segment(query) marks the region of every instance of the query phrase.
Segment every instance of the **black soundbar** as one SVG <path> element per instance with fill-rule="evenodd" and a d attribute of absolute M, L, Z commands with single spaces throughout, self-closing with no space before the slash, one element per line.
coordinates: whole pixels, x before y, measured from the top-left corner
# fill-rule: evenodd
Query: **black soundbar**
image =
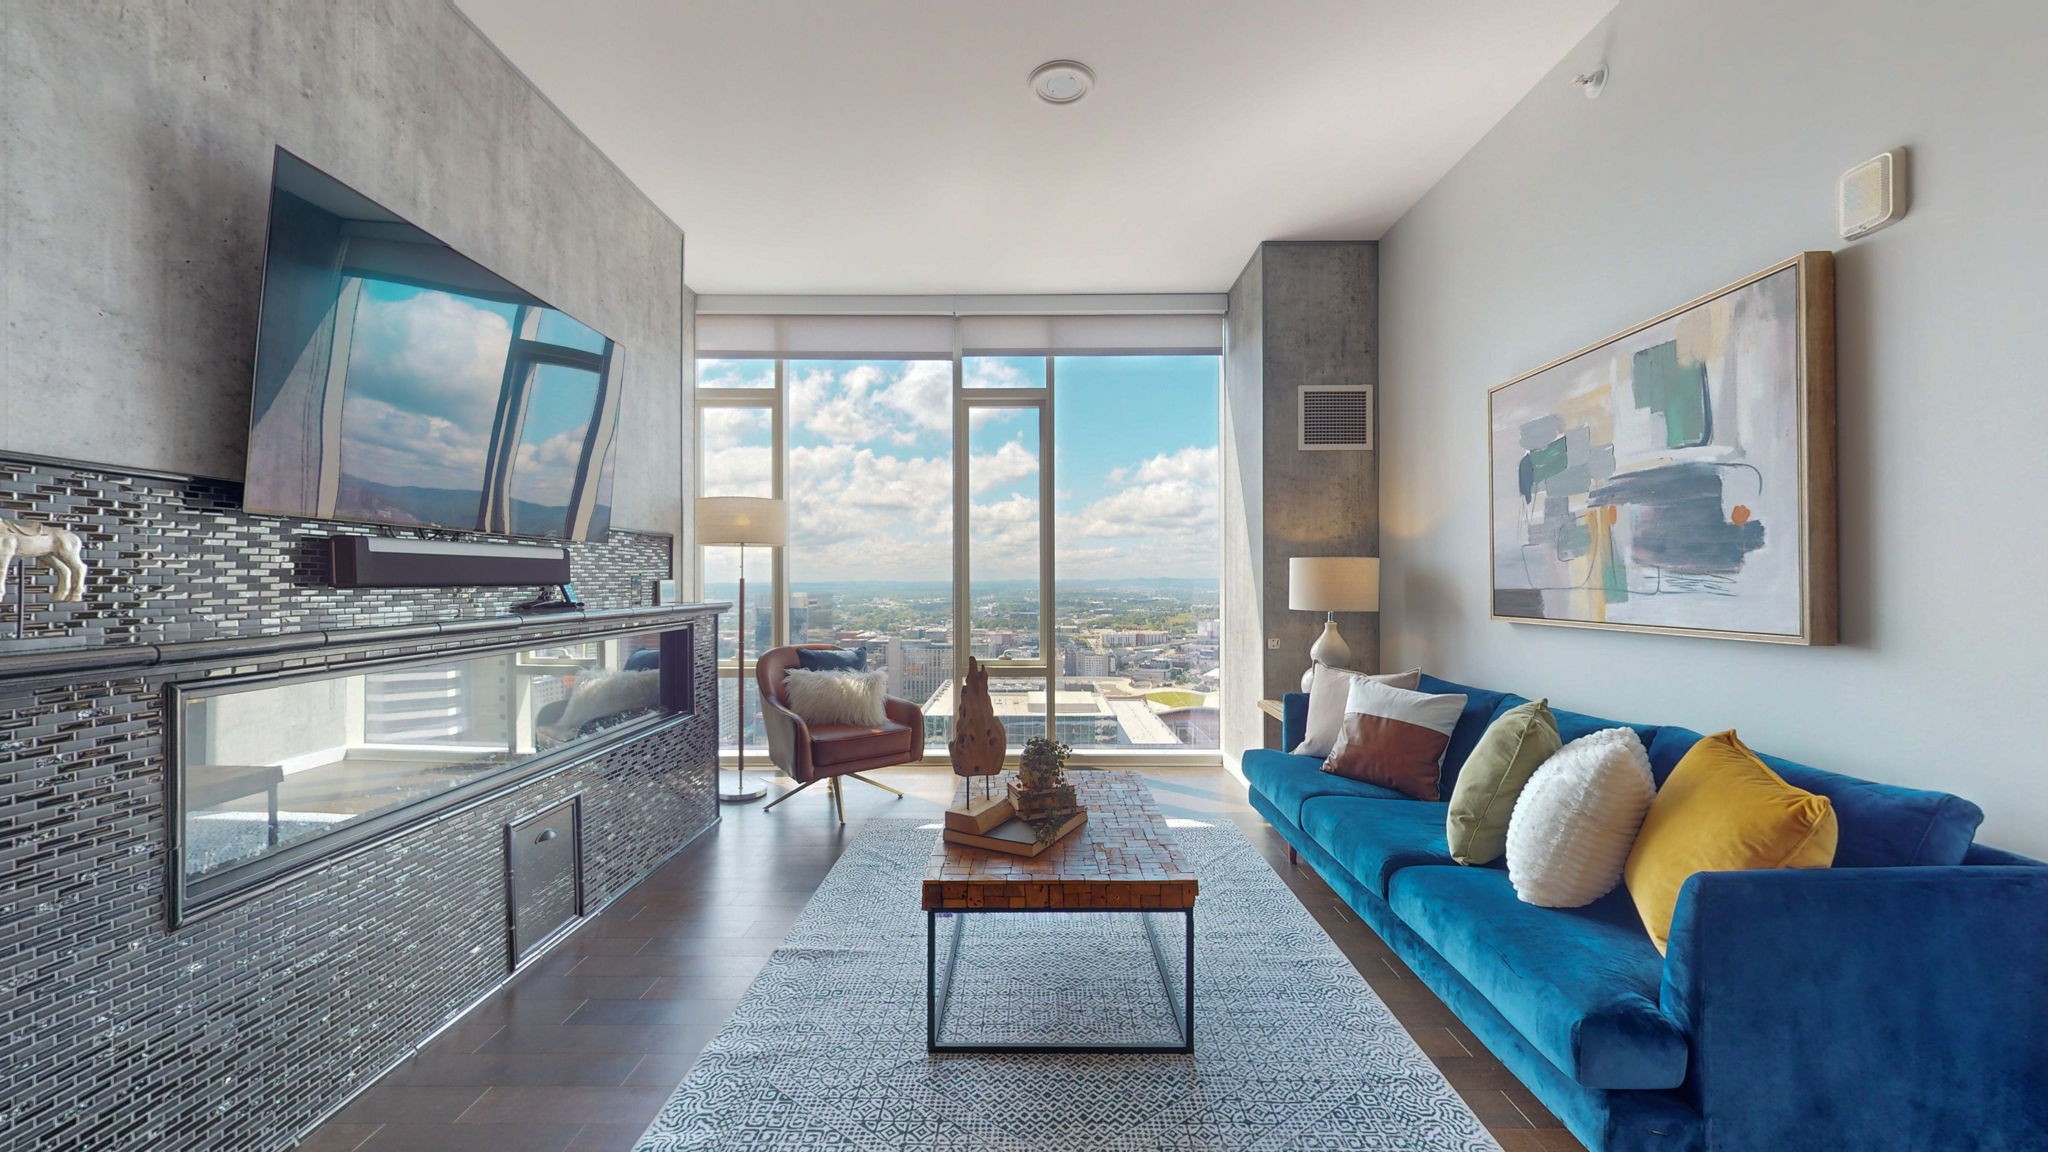
<path fill-rule="evenodd" d="M 558 585 L 571 581 L 568 549 L 563 546 L 484 543 L 370 536 L 343 535 L 328 538 L 333 588 L 484 587 Z"/>

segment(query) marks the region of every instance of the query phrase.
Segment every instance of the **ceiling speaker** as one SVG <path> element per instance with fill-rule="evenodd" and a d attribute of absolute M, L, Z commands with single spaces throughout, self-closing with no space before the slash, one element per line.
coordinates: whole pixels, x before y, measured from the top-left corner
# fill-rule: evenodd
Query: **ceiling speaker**
<path fill-rule="evenodd" d="M 1851 240 L 1866 236 L 1900 219 L 1906 211 L 1905 172 L 1905 149 L 1890 150 L 1852 168 L 1841 176 L 1839 191 L 1839 222 L 1841 239 Z"/>
<path fill-rule="evenodd" d="M 1334 385 L 1330 386 L 1303 386 L 1298 389 L 1300 450 L 1371 450 L 1373 446 L 1374 410 L 1374 387 L 1370 385 Z"/>

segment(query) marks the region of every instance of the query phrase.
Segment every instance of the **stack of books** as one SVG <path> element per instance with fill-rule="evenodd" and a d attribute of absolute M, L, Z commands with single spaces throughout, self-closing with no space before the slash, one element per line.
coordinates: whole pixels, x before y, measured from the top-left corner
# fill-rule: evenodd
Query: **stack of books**
<path fill-rule="evenodd" d="M 1012 797 L 1007 793 L 991 798 L 974 797 L 963 804 L 957 803 L 946 811 L 943 838 L 947 842 L 1029 857 L 1036 857 L 1086 822 L 1086 809 L 1075 808 L 1055 818 L 1057 822 L 1049 826 L 1047 821 L 1030 822 L 1019 818 Z"/>

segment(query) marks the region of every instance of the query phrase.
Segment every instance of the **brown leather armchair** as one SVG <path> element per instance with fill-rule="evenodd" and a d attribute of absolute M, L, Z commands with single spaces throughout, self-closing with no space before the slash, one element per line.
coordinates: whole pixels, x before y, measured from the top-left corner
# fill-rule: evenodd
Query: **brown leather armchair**
<path fill-rule="evenodd" d="M 798 649 L 832 650 L 838 647 L 827 643 L 776 647 L 761 654 L 756 663 L 756 677 L 770 758 L 782 773 L 797 781 L 799 786 L 768 804 L 764 812 L 820 780 L 828 780 L 839 821 L 845 823 L 841 779 L 849 776 L 902 798 L 904 793 L 859 774 L 864 771 L 912 762 L 922 758 L 925 735 L 922 710 L 910 701 L 885 696 L 886 723 L 880 727 L 850 724 L 810 725 L 787 706 L 786 674 L 799 666 Z"/>

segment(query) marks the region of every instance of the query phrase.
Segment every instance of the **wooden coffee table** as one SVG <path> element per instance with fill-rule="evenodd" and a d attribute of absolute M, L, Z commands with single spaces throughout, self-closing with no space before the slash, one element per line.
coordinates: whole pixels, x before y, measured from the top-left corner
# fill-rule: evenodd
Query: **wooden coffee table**
<path fill-rule="evenodd" d="M 1141 774 L 1133 771 L 1074 770 L 1068 776 L 1089 816 L 1084 826 L 1036 857 L 1023 857 L 938 841 L 931 853 L 921 903 L 927 914 L 927 985 L 928 1051 L 1192 1052 L 1194 1031 L 1194 909 L 1199 883 L 1185 864 Z M 960 958 L 965 918 L 976 913 L 1145 913 L 1141 918 L 1179 1034 L 1178 1043 L 1016 1044 L 941 1042 L 947 999 Z M 1154 923 L 1154 914 L 1177 914 L 1184 919 L 1182 979 L 1174 980 Z M 938 961 L 939 919 L 950 918 L 952 946 L 942 973 Z"/>

